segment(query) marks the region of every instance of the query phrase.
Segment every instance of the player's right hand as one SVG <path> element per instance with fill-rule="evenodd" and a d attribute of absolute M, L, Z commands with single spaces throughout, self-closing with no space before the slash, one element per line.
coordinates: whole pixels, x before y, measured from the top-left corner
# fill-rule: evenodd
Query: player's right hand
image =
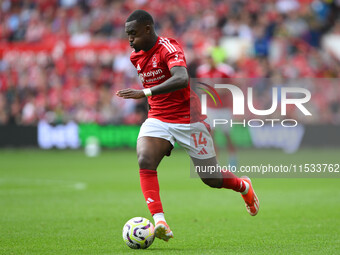
<path fill-rule="evenodd" d="M 125 99 L 139 99 L 145 97 L 143 90 L 139 90 L 128 88 L 129 89 L 124 89 L 116 92 L 116 95 Z"/>

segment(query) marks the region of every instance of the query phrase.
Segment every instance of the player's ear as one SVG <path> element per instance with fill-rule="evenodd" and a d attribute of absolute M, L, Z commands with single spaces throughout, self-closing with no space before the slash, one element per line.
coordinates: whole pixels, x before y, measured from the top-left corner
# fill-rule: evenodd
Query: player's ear
<path fill-rule="evenodd" d="M 151 25 L 147 25 L 146 24 L 145 29 L 146 34 L 151 34 L 152 29 Z"/>

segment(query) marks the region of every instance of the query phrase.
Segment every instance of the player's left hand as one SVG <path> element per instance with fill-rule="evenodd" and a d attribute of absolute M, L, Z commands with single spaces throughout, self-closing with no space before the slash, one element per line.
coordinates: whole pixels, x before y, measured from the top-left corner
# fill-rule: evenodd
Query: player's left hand
<path fill-rule="evenodd" d="M 125 99 L 139 99 L 145 97 L 143 90 L 139 90 L 128 88 L 129 89 L 124 89 L 116 92 L 116 95 Z"/>

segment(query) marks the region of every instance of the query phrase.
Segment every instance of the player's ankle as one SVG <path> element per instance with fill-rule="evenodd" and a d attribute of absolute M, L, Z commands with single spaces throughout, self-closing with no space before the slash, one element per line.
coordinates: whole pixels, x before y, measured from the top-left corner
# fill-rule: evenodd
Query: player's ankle
<path fill-rule="evenodd" d="M 249 184 L 249 183 L 243 180 L 242 181 L 242 185 L 245 185 L 245 190 L 241 192 L 242 195 L 246 195 L 248 193 L 250 185 Z"/>
<path fill-rule="evenodd" d="M 157 214 L 153 214 L 153 218 L 155 223 L 156 224 L 161 221 L 162 221 L 166 223 L 165 216 L 164 218 L 164 213 L 155 213 Z"/>

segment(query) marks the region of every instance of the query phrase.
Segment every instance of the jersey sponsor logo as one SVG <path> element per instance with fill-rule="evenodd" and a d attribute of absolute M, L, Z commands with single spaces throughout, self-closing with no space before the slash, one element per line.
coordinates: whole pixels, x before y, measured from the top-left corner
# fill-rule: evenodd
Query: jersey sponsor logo
<path fill-rule="evenodd" d="M 162 69 L 158 69 L 154 71 L 145 72 L 140 74 L 142 77 L 146 78 L 151 77 L 155 77 L 155 76 L 163 73 L 163 70 Z"/>
<path fill-rule="evenodd" d="M 163 72 L 163 70 L 162 69 L 158 69 L 155 71 L 151 71 L 138 74 L 140 79 L 143 84 L 147 82 L 147 83 L 157 81 L 162 79 L 165 78 L 165 74 L 161 75 Z M 146 79 L 149 78 L 151 79 Z M 162 76 L 159 76 L 160 75 Z"/>
<path fill-rule="evenodd" d="M 154 54 L 152 58 L 152 65 L 155 69 L 157 66 L 157 61 L 156 54 Z"/>
<path fill-rule="evenodd" d="M 184 62 L 184 59 L 180 58 L 179 60 L 179 55 L 177 54 L 174 55 L 174 60 L 170 61 L 169 63 L 170 65 L 175 64 L 182 62 Z"/>
<path fill-rule="evenodd" d="M 165 75 L 160 75 L 162 76 L 159 76 L 155 78 L 147 79 L 146 82 L 148 83 L 158 81 L 163 79 L 164 77 L 165 79 Z"/>
<path fill-rule="evenodd" d="M 181 63 L 179 62 L 184 62 L 184 60 L 183 59 L 179 59 L 177 60 L 168 62 L 170 63 L 168 64 Z"/>

